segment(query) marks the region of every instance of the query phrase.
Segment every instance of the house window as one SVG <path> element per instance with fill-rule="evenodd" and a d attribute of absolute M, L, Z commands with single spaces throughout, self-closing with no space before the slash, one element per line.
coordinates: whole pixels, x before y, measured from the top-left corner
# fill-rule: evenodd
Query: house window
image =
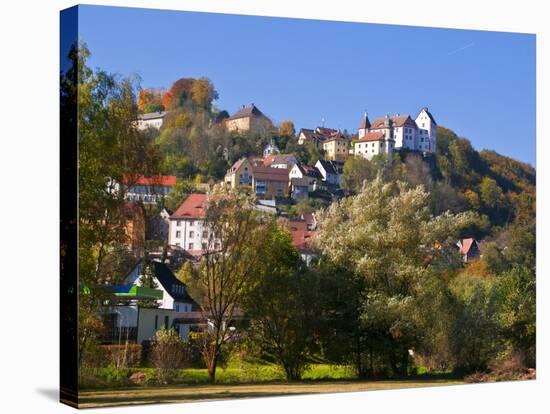
<path fill-rule="evenodd" d="M 181 236 L 181 231 L 176 231 L 176 238 L 180 238 Z"/>
<path fill-rule="evenodd" d="M 202 243 L 202 250 L 207 250 L 207 243 Z"/>
<path fill-rule="evenodd" d="M 202 234 L 202 238 L 208 238 L 208 233 L 207 231 L 203 231 Z"/>
<path fill-rule="evenodd" d="M 194 238 L 194 231 L 190 231 L 189 233 L 189 237 L 192 238 Z"/>
<path fill-rule="evenodd" d="M 220 249 L 220 243 L 218 242 L 216 242 L 214 246 L 214 247 L 216 250 Z"/>
<path fill-rule="evenodd" d="M 178 312 L 179 312 L 180 308 L 179 304 L 176 304 L 175 307 L 175 311 Z"/>
<path fill-rule="evenodd" d="M 178 227 L 181 226 L 181 220 L 177 220 L 177 225 Z"/>
<path fill-rule="evenodd" d="M 191 250 L 193 250 L 194 246 L 194 244 L 193 243 L 189 243 L 188 245 L 188 249 Z"/>
<path fill-rule="evenodd" d="M 189 221 L 189 226 L 193 226 L 194 225 L 194 221 Z"/>
<path fill-rule="evenodd" d="M 165 329 L 168 329 L 169 325 L 169 317 L 167 314 L 164 318 L 164 325 Z"/>

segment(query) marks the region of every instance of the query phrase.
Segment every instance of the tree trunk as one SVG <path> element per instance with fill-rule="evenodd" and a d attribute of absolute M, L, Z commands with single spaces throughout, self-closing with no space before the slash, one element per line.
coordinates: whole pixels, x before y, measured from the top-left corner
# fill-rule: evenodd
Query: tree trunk
<path fill-rule="evenodd" d="M 211 383 L 215 383 L 216 377 L 216 373 L 218 354 L 216 349 L 211 359 L 207 365 L 208 375 L 208 381 Z"/>

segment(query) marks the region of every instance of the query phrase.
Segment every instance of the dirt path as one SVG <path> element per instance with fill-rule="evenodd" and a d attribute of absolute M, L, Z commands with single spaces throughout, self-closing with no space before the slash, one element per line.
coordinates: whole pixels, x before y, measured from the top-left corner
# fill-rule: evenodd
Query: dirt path
<path fill-rule="evenodd" d="M 324 393 L 351 392 L 434 386 L 462 384 L 462 381 L 438 380 L 402 380 L 404 381 L 331 382 L 280 384 L 224 385 L 175 386 L 167 387 L 138 387 L 129 389 L 84 391 L 80 393 L 80 408 L 141 404 L 166 403 L 229 399 L 289 395 Z"/>

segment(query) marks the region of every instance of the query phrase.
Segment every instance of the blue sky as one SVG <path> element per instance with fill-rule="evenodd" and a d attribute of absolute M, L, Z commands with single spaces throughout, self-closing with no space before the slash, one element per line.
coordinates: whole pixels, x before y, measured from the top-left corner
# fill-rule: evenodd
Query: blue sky
<path fill-rule="evenodd" d="M 535 96 L 535 35 L 520 34 L 291 19 L 92 6 L 81 6 L 79 12 L 79 34 L 91 49 L 90 65 L 123 75 L 139 74 L 144 87 L 169 87 L 177 78 L 208 76 L 221 96 L 216 105 L 233 113 L 243 104 L 254 103 L 276 122 L 292 119 L 298 128 L 319 126 L 324 117 L 326 126 L 355 132 L 365 109 L 371 118 L 398 113 L 410 113 L 414 118 L 423 106 L 429 107 L 437 122 L 470 139 L 476 149 L 487 148 L 535 165 Z"/>

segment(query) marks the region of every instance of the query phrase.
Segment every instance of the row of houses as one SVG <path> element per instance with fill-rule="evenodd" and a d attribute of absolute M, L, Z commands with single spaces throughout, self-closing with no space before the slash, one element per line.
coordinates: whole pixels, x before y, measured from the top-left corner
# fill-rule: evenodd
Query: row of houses
<path fill-rule="evenodd" d="M 243 158 L 234 163 L 228 170 L 223 181 L 232 188 L 243 188 L 248 189 L 258 197 L 265 199 L 274 199 L 290 197 L 295 200 L 307 198 L 310 193 L 321 188 L 331 191 L 339 189 L 344 162 L 332 160 L 318 160 L 314 167 L 300 163 L 292 154 L 286 155 L 269 155 L 262 160 Z"/>

